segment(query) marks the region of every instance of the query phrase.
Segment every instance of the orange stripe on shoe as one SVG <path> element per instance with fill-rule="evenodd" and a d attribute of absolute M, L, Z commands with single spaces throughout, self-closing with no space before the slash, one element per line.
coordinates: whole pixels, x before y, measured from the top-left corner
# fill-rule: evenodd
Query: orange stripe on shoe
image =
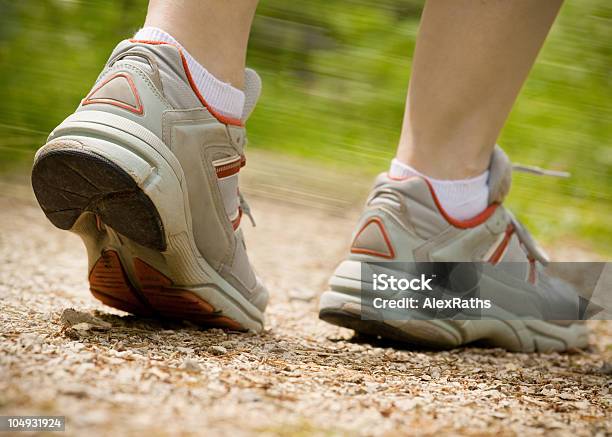
<path fill-rule="evenodd" d="M 500 261 L 507 248 L 511 238 L 515 231 L 513 224 L 508 224 L 507 229 L 506 227 L 505 235 L 503 239 L 497 248 L 491 256 L 488 261 L 489 263 L 496 264 Z"/>
<path fill-rule="evenodd" d="M 459 220 L 452 217 L 444 210 L 430 182 L 427 179 L 421 178 L 426 182 L 436 206 L 442 215 L 448 223 L 458 228 L 466 229 L 475 227 L 485 222 L 495 211 L 499 205 L 497 202 L 490 205 L 482 212 L 471 219 L 463 220 Z"/>
<path fill-rule="evenodd" d="M 169 45 L 174 47 L 178 50 L 189 84 L 196 95 L 205 108 L 219 121 L 224 124 L 240 126 L 244 126 L 242 120 L 226 116 L 218 112 L 208 104 L 197 88 L 194 81 L 188 66 L 187 61 L 180 47 L 167 42 L 142 40 L 130 39 L 129 41 L 133 43 L 155 45 Z"/>
<path fill-rule="evenodd" d="M 144 109 L 138 92 L 132 78 L 127 73 L 117 73 L 105 80 L 89 93 L 82 101 L 82 105 L 97 104 L 107 104 L 119 107 L 140 115 L 144 114 Z M 126 79 L 137 104 L 133 105 L 119 100 L 108 98 L 95 98 L 94 95 L 110 82 L 119 78 L 122 78 Z"/>
<path fill-rule="evenodd" d="M 535 285 L 537 281 L 537 273 L 536 260 L 530 255 L 528 256 L 529 264 L 529 269 L 528 282 L 529 282 L 533 285 Z"/>
<path fill-rule="evenodd" d="M 95 298 L 96 298 L 106 305 L 116 308 L 129 313 L 146 316 L 152 316 L 153 312 L 140 297 L 130 283 L 124 270 L 117 252 L 110 250 L 106 250 L 101 253 L 100 258 L 96 261 L 89 275 L 90 289 Z"/>
<path fill-rule="evenodd" d="M 235 161 L 224 163 L 215 167 L 216 174 L 218 178 L 222 178 L 226 177 L 231 176 L 239 172 L 241 168 L 245 165 L 245 161 L 242 156 L 237 157 Z"/>
<path fill-rule="evenodd" d="M 176 320 L 186 320 L 203 325 L 240 330 L 245 330 L 239 323 L 234 320 L 222 315 L 209 303 L 190 290 L 179 289 L 173 288 L 171 280 L 153 267 L 138 258 L 134 258 L 133 262 L 135 274 L 140 284 L 141 292 L 151 306 L 163 317 Z"/>
<path fill-rule="evenodd" d="M 494 203 L 488 206 L 484 211 L 472 218 L 465 220 L 459 220 L 452 217 L 444 210 L 430 182 L 426 179 L 418 176 L 400 177 L 394 177 L 388 174 L 387 173 L 388 178 L 395 181 L 406 181 L 412 179 L 422 179 L 427 185 L 437 208 L 446 221 L 450 224 L 461 229 L 468 229 L 479 225 L 485 222 L 495 211 L 499 205 L 498 203 Z"/>
<path fill-rule="evenodd" d="M 234 231 L 237 230 L 240 225 L 242 216 L 243 214 L 242 208 L 239 207 L 238 210 L 238 214 L 237 218 L 231 221 L 232 226 Z"/>
<path fill-rule="evenodd" d="M 392 259 L 395 257 L 395 253 L 384 225 L 381 219 L 377 217 L 372 217 L 366 222 L 355 236 L 351 245 L 351 253 L 371 255 L 388 259 Z M 358 246 L 359 238 L 362 234 L 369 226 L 376 226 L 383 238 L 387 251 L 385 252 Z"/>

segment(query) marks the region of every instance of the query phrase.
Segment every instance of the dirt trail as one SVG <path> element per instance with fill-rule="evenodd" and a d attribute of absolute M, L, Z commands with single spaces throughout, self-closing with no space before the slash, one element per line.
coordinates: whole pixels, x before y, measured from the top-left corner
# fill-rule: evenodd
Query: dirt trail
<path fill-rule="evenodd" d="M 236 334 L 134 318 L 100 305 L 87 291 L 85 255 L 78 237 L 53 229 L 35 205 L 27 187 L 3 184 L 0 190 L 0 286 L 0 415 L 21 414 L 66 415 L 68 435 L 134 435 L 249 434 L 258 431 L 273 435 L 334 434 L 394 435 L 400 433 L 428 435 L 447 433 L 522 435 L 553 432 L 562 435 L 604 435 L 612 431 L 611 365 L 612 323 L 593 322 L 592 348 L 584 353 L 529 355 L 471 348 L 440 352 L 400 349 L 389 343 L 370 345 L 352 336 L 352 332 L 322 323 L 316 319 L 316 301 L 331 271 L 344 253 L 357 210 L 344 208 L 353 198 L 326 192 L 324 196 L 303 187 L 283 193 L 254 177 L 248 184 L 258 225 L 254 230 L 245 225 L 252 260 L 271 291 L 266 331 L 262 335 Z M 82 329 L 64 330 L 61 315 L 68 307 L 97 317 Z"/>

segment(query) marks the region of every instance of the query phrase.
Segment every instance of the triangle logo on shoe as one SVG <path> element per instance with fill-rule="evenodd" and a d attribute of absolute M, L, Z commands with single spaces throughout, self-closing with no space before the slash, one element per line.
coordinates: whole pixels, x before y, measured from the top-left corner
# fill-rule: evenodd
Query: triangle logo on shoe
<path fill-rule="evenodd" d="M 381 219 L 377 217 L 372 217 L 365 223 L 356 235 L 351 246 L 351 253 L 363 254 L 381 257 L 391 259 L 395 257 L 395 254 L 384 225 Z"/>
<path fill-rule="evenodd" d="M 82 105 L 97 104 L 108 104 L 122 108 L 139 115 L 143 114 L 143 106 L 139 95 L 135 85 L 131 77 L 125 73 L 117 73 L 104 81 L 92 90 L 88 96 L 82 101 Z"/>

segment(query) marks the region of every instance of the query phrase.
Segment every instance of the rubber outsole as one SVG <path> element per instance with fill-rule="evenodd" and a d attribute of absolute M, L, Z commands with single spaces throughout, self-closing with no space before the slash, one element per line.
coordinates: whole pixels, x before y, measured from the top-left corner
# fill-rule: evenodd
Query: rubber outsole
<path fill-rule="evenodd" d="M 474 320 L 374 320 L 361 317 L 369 312 L 369 307 L 362 308 L 358 297 L 350 296 L 334 291 L 328 291 L 321 296 L 319 318 L 326 322 L 353 330 L 371 337 L 379 337 L 403 343 L 409 346 L 424 346 L 430 349 L 448 349 L 472 344 L 481 346 L 498 347 L 515 352 L 540 352 L 563 351 L 573 348 L 583 348 L 588 346 L 588 331 L 584 324 L 577 323 L 566 326 L 562 326 L 540 320 L 496 320 L 492 319 Z"/>
<path fill-rule="evenodd" d="M 372 320 L 363 320 L 359 317 L 349 312 L 346 312 L 340 309 L 322 309 L 319 313 L 319 318 L 328 323 L 353 330 L 361 334 L 372 337 L 379 337 L 409 345 L 438 349 L 450 349 L 459 346 L 460 342 L 454 342 L 443 337 L 442 338 L 436 333 L 431 332 L 423 338 L 423 335 L 419 336 L 407 333 L 382 321 Z M 420 328 L 426 327 L 422 324 Z"/>
<path fill-rule="evenodd" d="M 167 249 L 163 223 L 158 212 L 150 198 L 146 195 L 129 174 L 108 159 L 88 151 L 63 149 L 50 151 L 37 158 L 32 171 L 32 186 L 36 197 L 47 218 L 57 227 L 64 230 L 69 230 L 84 212 L 93 212 L 107 225 L 138 244 L 161 252 Z"/>
<path fill-rule="evenodd" d="M 347 328 L 368 336 L 377 337 L 382 337 L 397 341 L 405 342 L 409 344 L 422 345 L 422 343 L 409 336 L 403 334 L 402 332 L 392 328 L 381 321 L 371 320 L 365 321 L 348 312 L 337 309 L 322 309 L 319 313 L 319 318 L 328 323 L 338 326 Z"/>
<path fill-rule="evenodd" d="M 172 320 L 187 320 L 200 325 L 238 330 L 245 330 L 239 323 L 227 317 L 221 315 L 207 302 L 188 290 L 173 288 L 171 280 L 148 264 L 138 258 L 133 258 L 133 268 L 136 278 L 136 285 L 131 282 L 117 252 L 112 250 L 105 250 L 94 266 L 89 274 L 90 289 L 95 298 L 107 305 L 139 316 L 160 318 Z"/>

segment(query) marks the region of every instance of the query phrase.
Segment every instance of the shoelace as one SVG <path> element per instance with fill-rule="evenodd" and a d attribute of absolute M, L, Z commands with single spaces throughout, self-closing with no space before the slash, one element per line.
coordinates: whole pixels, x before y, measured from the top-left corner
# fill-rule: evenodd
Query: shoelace
<path fill-rule="evenodd" d="M 243 192 L 238 191 L 240 207 L 243 213 L 248 216 L 250 220 L 253 227 L 257 226 L 256 225 L 254 218 L 252 214 L 251 209 L 245 198 L 242 193 Z"/>
<path fill-rule="evenodd" d="M 514 227 L 517 237 L 530 256 L 545 266 L 549 263 L 549 258 L 545 251 L 536 243 L 531 234 L 521 222 L 509 211 L 507 211 L 510 216 L 512 224 Z M 519 164 L 512 164 L 512 170 L 514 171 L 542 176 L 558 177 L 563 178 L 568 178 L 572 175 L 569 172 L 557 171 L 545 169 L 535 166 L 531 166 Z"/>
<path fill-rule="evenodd" d="M 533 174 L 541 176 L 547 176 L 564 178 L 568 178 L 572 175 L 569 172 L 550 170 L 535 166 L 531 166 L 519 164 L 512 164 L 512 170 L 519 172 Z"/>

